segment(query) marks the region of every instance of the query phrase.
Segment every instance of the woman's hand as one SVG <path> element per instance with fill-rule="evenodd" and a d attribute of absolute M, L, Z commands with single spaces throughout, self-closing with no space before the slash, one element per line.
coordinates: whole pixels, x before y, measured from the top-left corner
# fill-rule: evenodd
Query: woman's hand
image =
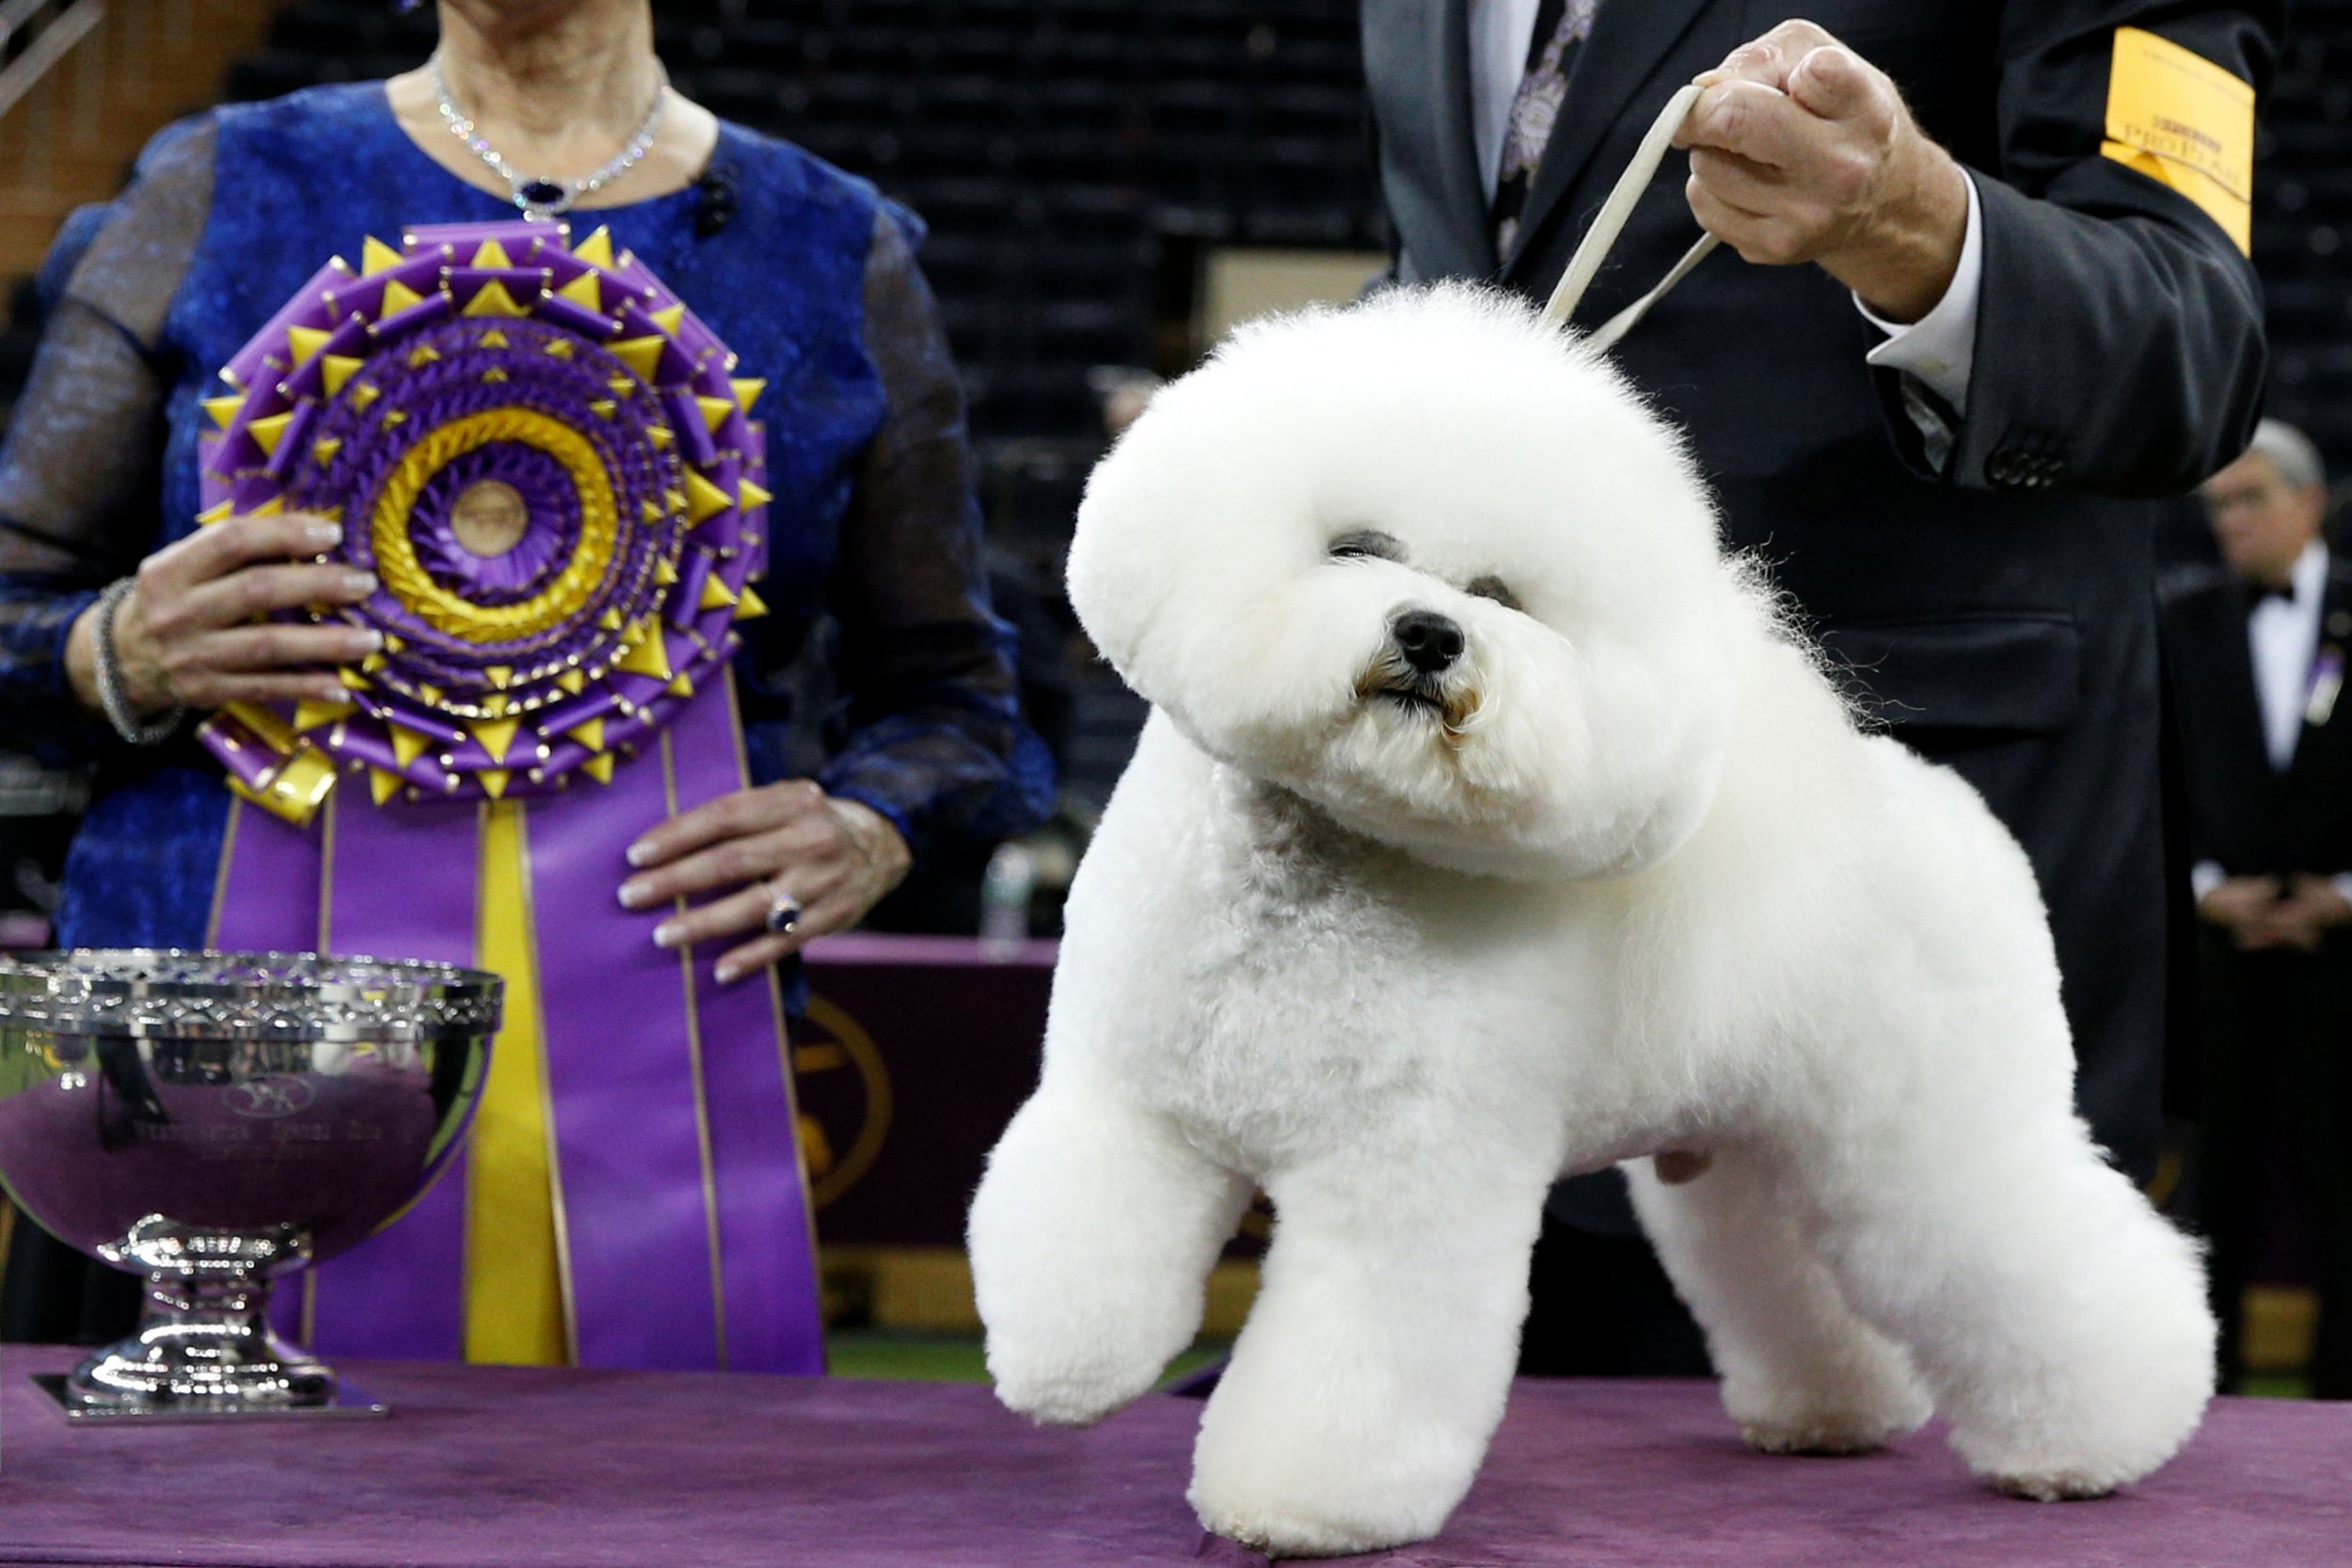
<path fill-rule="evenodd" d="M 762 933 L 723 953 L 714 969 L 723 984 L 782 959 L 814 937 L 850 927 L 906 876 L 912 860 L 907 845 L 888 820 L 860 802 L 829 798 L 814 782 L 799 780 L 735 792 L 660 825 L 628 847 L 628 860 L 640 871 L 620 886 L 620 903 L 632 910 L 705 895 L 717 895 L 665 921 L 654 931 L 657 943 L 668 949 L 748 933 Z M 767 916 L 780 895 L 801 906 L 797 926 L 788 932 L 766 932 Z"/>
<path fill-rule="evenodd" d="M 327 669 L 358 660 L 381 646 L 379 633 L 356 626 L 253 623 L 271 612 L 312 605 L 337 607 L 362 602 L 377 586 L 373 575 L 342 565 L 307 561 L 341 541 L 341 527 L 312 515 L 241 515 L 206 527 L 147 558 L 116 613 L 112 637 L 123 696 L 136 714 L 147 718 L 176 707 L 213 708 L 239 701 L 343 700 L 347 693 Z M 68 676 L 84 705 L 98 711 L 95 609 L 80 616 L 68 637 Z"/>

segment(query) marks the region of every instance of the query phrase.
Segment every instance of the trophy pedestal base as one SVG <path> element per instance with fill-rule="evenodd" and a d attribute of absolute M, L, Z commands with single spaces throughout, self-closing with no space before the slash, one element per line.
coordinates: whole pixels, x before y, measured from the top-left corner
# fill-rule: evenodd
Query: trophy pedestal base
<path fill-rule="evenodd" d="M 167 1423 L 270 1420 L 365 1419 L 389 1417 L 391 1407 L 348 1383 L 339 1383 L 332 1402 L 321 1404 L 199 1403 L 188 1402 L 139 1404 L 77 1405 L 69 1400 L 66 1373 L 35 1374 L 29 1379 L 54 1401 L 69 1422 Z"/>
<path fill-rule="evenodd" d="M 284 1342 L 271 1328 L 268 1312 L 271 1281 L 264 1270 L 307 1250 L 307 1242 L 289 1248 L 282 1238 L 195 1229 L 151 1217 L 113 1252 L 149 1266 L 147 1307 L 138 1333 L 95 1352 L 61 1379 L 37 1378 L 72 1421 L 244 1421 L 276 1418 L 365 1418 L 386 1416 L 389 1407 L 343 1386 L 332 1370 L 307 1351 Z"/>

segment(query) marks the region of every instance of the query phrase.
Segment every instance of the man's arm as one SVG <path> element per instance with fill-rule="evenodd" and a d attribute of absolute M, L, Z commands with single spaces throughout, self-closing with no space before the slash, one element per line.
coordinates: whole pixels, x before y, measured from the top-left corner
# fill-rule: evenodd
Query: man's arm
<path fill-rule="evenodd" d="M 2000 37 L 1999 167 L 1965 174 L 1913 123 L 1890 80 L 1808 24 L 1787 24 L 1728 57 L 1683 132 L 1693 151 L 1691 201 L 1701 220 L 1755 261 L 1817 261 L 1888 321 L 1917 320 L 1948 288 L 1965 233 L 1967 191 L 1950 182 L 1973 178 L 1983 251 L 1971 370 L 1943 463 L 1931 462 L 1894 371 L 1882 374 L 1893 438 L 1914 465 L 1964 485 L 2153 494 L 2181 491 L 2241 450 L 2258 415 L 2265 359 L 2259 295 L 2250 265 L 2224 223 L 2244 233 L 2243 195 L 2233 163 L 2252 127 L 2244 91 L 2267 82 L 2275 4 L 2169 13 L 2119 67 L 2118 31 L 2142 24 L 2152 6 L 2084 0 L 2019 0 L 2006 8 Z M 2181 136 L 2195 158 L 2173 160 L 2108 134 Z"/>
<path fill-rule="evenodd" d="M 2051 483 L 2129 495 L 2184 490 L 2243 451 L 2258 418 L 2266 360 L 2259 288 L 2241 244 L 2247 229 L 2244 193 L 2217 192 L 2186 164 L 2138 155 L 2180 188 L 2106 152 L 2112 98 L 2150 91 L 2145 66 L 2117 65 L 2117 27 L 2141 26 L 2257 89 L 2267 87 L 2279 16 L 2270 4 L 2175 13 L 2150 26 L 2135 18 L 2149 6 L 2013 3 L 2003 13 L 2002 166 L 1979 186 L 1985 201 L 1985 278 L 1968 418 L 1955 443 L 1954 478 L 1964 483 L 1986 483 L 2004 451 L 2038 453 Z M 2181 120 L 2182 133 L 2233 148 L 2252 125 L 2217 122 L 2212 106 L 2153 89 L 2160 119 Z"/>

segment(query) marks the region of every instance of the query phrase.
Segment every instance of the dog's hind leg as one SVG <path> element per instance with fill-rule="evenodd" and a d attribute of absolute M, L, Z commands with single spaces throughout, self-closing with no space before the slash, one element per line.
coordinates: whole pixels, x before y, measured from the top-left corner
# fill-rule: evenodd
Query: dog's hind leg
<path fill-rule="evenodd" d="M 1646 1158 L 1625 1165 L 1637 1213 L 1678 1292 L 1700 1324 L 1720 1376 L 1724 1405 L 1751 1444 L 1769 1452 L 1859 1453 L 1922 1424 L 1931 1405 L 1903 1350 L 1869 1326 L 1850 1308 L 1830 1272 L 1801 1236 L 1792 1203 L 1803 1198 L 1781 1181 L 1772 1157 L 1744 1146 L 1720 1148 L 1702 1175 L 1675 1186 L 1661 1181 Z"/>
<path fill-rule="evenodd" d="M 1817 1176 L 1824 1217 L 1823 1253 L 1856 1308 L 1903 1341 L 1951 1425 L 1951 1442 L 1977 1472 L 2016 1495 L 2046 1499 L 2099 1496 L 2162 1465 L 2194 1429 L 2214 1386 L 2214 1328 L 2195 1246 L 2159 1216 L 2123 1175 L 2105 1164 L 2079 1122 L 2062 1106 L 1996 1119 L 1974 1107 L 1938 1104 L 1938 1122 L 1916 1126 L 1906 1139 L 1825 1151 Z M 1890 1148 L 1902 1149 L 1899 1165 L 1885 1161 Z"/>
<path fill-rule="evenodd" d="M 1142 1394 L 1197 1333 L 1204 1307 L 1206 1275 L 1251 1196 L 1251 1185 L 1206 1160 L 1167 1122 L 1108 1085 L 1049 1070 L 1038 1094 L 1018 1113 L 993 1154 L 971 1210 L 968 1238 L 977 1305 L 986 1331 L 986 1361 L 1000 1398 L 1009 1408 L 1057 1425 L 1089 1423 Z"/>
<path fill-rule="evenodd" d="M 1269 1191 L 1277 1212 L 1276 1232 L 1248 1323 L 1204 1414 L 1189 1497 L 1206 1528 L 1279 1557 L 1334 1555 L 1376 1550 L 1435 1534 L 1470 1485 L 1503 1410 L 1527 1301 L 1528 1264 L 1553 1162 L 1515 1155 L 1477 1131 L 1448 1128 L 1430 1142 L 1369 1135 L 1346 1154 L 1278 1174 Z"/>

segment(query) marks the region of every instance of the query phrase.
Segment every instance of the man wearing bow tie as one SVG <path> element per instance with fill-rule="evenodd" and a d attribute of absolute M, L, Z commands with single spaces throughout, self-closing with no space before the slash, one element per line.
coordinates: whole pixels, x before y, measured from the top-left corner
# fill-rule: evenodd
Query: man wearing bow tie
<path fill-rule="evenodd" d="M 1722 503 L 1727 543 L 1758 552 L 1894 735 L 1972 781 L 2028 851 L 2052 912 L 2087 1118 L 2122 1168 L 2145 1181 L 2156 1164 L 2165 1009 L 2157 689 L 2148 497 L 2184 493 L 2244 448 L 2255 422 L 2265 362 L 2258 293 L 2247 256 L 2255 95 L 2269 74 L 2277 0 L 1809 0 L 1810 22 L 1787 21 L 1779 0 L 1364 0 L 1362 40 L 1398 280 L 1477 277 L 1543 299 L 1666 98 L 1693 78 L 1708 87 L 1681 128 L 1688 180 L 1661 176 L 1638 206 L 1577 314 L 1589 329 L 1651 288 L 1706 227 L 1724 242 L 1613 351 L 1626 373 L 1685 431 Z M 1529 1341 L 1602 1345 L 1597 1356 L 1527 1363 L 1539 1370 L 1696 1370 L 1647 1328 L 1672 1305 L 1611 1179 L 1565 1185 L 1552 1203 Z M 1562 1328 L 1615 1272 L 1627 1274 L 1627 1310 Z M 1583 1246 L 1548 1303 L 1543 1259 Z"/>
<path fill-rule="evenodd" d="M 2160 610 L 2185 766 L 2200 934 L 2200 1210 L 2212 1248 L 2214 1304 L 2222 1321 L 2224 1374 L 2238 1370 L 2237 1335 L 2266 1148 L 2282 1148 L 2299 1203 L 2322 1307 L 2311 1381 L 2320 1397 L 2352 1398 L 2352 715 L 2339 712 L 2352 630 L 2352 563 L 2333 558 L 2322 533 L 2328 496 L 2316 450 L 2293 426 L 2264 420 L 2249 451 L 2204 484 L 2201 492 L 2225 564 L 2169 582 Z"/>

